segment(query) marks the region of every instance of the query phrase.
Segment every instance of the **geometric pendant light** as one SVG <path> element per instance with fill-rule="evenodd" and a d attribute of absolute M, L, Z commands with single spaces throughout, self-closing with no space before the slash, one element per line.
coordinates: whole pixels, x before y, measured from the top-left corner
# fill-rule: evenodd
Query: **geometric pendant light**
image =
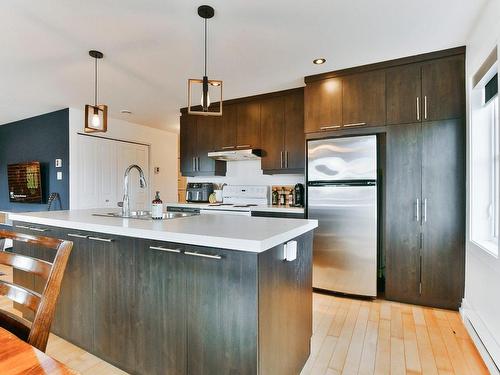
<path fill-rule="evenodd" d="M 103 53 L 98 51 L 92 50 L 88 53 L 94 60 L 95 65 L 94 90 L 94 105 L 85 105 L 85 125 L 84 129 L 85 133 L 106 132 L 107 130 L 107 105 L 98 104 L 98 60 L 103 58 Z"/>
<path fill-rule="evenodd" d="M 188 79 L 188 113 L 194 115 L 201 115 L 222 116 L 222 91 L 223 81 L 219 80 L 209 80 L 207 74 L 207 20 L 213 17 L 215 12 L 211 6 L 203 5 L 198 8 L 198 15 L 204 19 L 204 75 L 202 79 Z M 218 99 L 214 102 L 212 99 Z"/>

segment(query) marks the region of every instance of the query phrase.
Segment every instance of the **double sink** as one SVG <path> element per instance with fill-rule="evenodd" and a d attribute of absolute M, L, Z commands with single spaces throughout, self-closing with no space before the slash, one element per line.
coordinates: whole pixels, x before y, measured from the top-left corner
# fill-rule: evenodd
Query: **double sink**
<path fill-rule="evenodd" d="M 131 211 L 129 216 L 123 216 L 121 212 L 98 213 L 94 213 L 93 216 L 110 217 L 128 219 L 152 220 L 152 216 L 150 211 Z M 197 213 L 185 212 L 164 212 L 163 215 L 163 219 L 166 220 L 187 217 L 198 215 Z"/>

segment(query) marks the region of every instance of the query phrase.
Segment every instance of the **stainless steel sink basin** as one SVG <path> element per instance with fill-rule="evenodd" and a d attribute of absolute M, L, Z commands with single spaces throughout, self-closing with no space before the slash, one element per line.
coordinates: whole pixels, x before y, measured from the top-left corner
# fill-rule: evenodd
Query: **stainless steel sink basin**
<path fill-rule="evenodd" d="M 123 216 L 121 212 L 97 213 L 91 214 L 94 216 L 108 217 L 123 218 L 131 219 L 148 220 L 153 220 L 150 211 L 131 211 L 130 216 Z M 163 219 L 167 220 L 198 215 L 197 213 L 173 212 L 164 212 L 163 215 Z"/>

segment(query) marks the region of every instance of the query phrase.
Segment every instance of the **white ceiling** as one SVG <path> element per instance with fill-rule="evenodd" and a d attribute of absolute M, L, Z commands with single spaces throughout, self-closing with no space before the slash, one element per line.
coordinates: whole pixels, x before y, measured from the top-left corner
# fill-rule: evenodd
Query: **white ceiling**
<path fill-rule="evenodd" d="M 1 0 L 0 5 L 0 124 L 67 107 L 82 107 L 93 100 L 93 63 L 87 50 L 98 49 L 106 55 L 100 66 L 101 78 L 100 101 L 109 105 L 111 116 L 150 126 L 174 131 L 178 129 L 179 108 L 186 105 L 187 79 L 201 77 L 203 70 L 202 59 L 203 23 L 195 11 L 205 0 Z M 303 85 L 303 76 L 337 69 L 462 45 L 480 10 L 486 0 L 211 0 L 206 3 L 215 7 L 216 15 L 209 23 L 209 78 L 224 79 L 224 95 L 226 99 L 286 89 Z M 312 65 L 312 58 L 327 57 L 327 63 L 321 66 Z M 132 115 L 119 114 L 122 109 L 132 110 Z"/>

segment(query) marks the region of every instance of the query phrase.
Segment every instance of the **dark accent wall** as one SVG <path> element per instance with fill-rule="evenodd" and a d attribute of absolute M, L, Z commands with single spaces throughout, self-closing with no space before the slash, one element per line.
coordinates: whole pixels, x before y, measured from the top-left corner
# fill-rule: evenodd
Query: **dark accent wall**
<path fill-rule="evenodd" d="M 31 161 L 40 161 L 42 170 L 42 186 L 44 199 L 46 203 L 49 193 L 57 192 L 61 195 L 62 209 L 69 209 L 69 109 L 61 110 L 22 120 L 0 126 L 0 210 L 15 211 L 43 211 L 47 209 L 47 204 L 11 203 L 9 199 L 7 172 L 7 164 Z M 55 159 L 62 159 L 62 168 L 55 168 Z M 63 179 L 58 181 L 55 174 L 60 170 L 63 174 Z M 59 209 L 59 205 L 55 203 L 55 208 Z"/>

